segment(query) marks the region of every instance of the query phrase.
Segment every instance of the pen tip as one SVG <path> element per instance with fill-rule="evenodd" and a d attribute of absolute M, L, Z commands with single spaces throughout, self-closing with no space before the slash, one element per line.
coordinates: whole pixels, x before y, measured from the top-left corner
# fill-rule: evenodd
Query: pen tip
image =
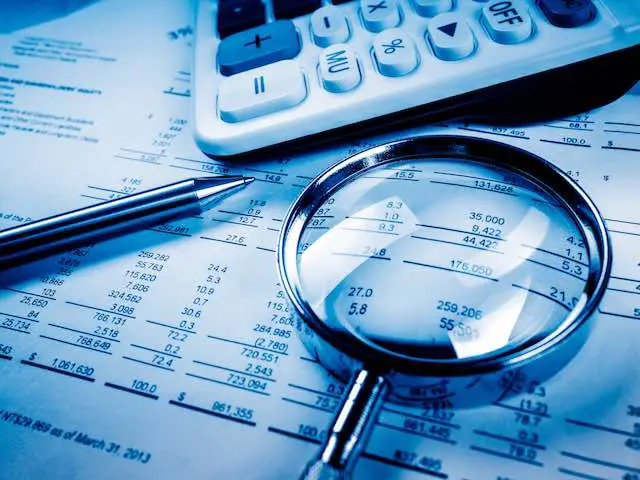
<path fill-rule="evenodd" d="M 244 177 L 244 184 L 247 185 L 255 181 L 255 177 Z"/>

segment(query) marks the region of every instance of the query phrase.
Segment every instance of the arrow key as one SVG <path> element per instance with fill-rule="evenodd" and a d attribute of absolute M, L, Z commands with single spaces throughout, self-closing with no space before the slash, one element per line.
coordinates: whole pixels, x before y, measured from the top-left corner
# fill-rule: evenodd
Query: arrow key
<path fill-rule="evenodd" d="M 454 13 L 445 13 L 435 17 L 428 21 L 427 26 L 427 40 L 438 58 L 449 61 L 461 59 L 467 57 L 473 53 L 475 49 L 475 38 L 472 31 L 465 19 L 461 15 Z"/>

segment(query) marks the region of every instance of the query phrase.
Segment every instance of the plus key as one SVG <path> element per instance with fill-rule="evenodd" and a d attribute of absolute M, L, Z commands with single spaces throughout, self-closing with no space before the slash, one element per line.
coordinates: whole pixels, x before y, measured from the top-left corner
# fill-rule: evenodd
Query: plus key
<path fill-rule="evenodd" d="M 301 49 L 299 36 L 293 23 L 289 20 L 279 20 L 269 24 L 231 35 L 223 40 L 220 44 L 217 55 L 217 62 L 221 73 L 226 76 L 234 75 L 249 70 L 284 60 L 292 59 L 298 55 Z"/>
<path fill-rule="evenodd" d="M 247 47 L 251 46 L 255 46 L 255 48 L 260 48 L 262 43 L 263 42 L 272 38 L 269 36 L 261 37 L 260 34 L 256 34 L 254 40 L 250 42 L 245 43 L 244 46 Z"/>

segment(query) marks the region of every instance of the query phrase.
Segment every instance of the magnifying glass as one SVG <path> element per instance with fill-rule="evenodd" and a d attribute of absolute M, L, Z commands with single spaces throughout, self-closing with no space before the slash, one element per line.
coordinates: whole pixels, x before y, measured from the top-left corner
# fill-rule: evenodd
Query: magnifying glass
<path fill-rule="evenodd" d="M 350 385 L 319 456 L 307 466 L 302 479 L 346 479 L 368 435 L 382 399 L 412 405 L 456 394 L 458 389 L 468 396 L 477 378 L 489 378 L 514 368 L 531 368 L 540 379 L 551 375 L 576 353 L 584 341 L 587 322 L 605 291 L 611 267 L 611 249 L 604 223 L 594 204 L 575 182 L 548 162 L 524 150 L 496 142 L 457 136 L 423 136 L 379 146 L 347 158 L 318 176 L 302 193 L 284 219 L 278 252 L 279 274 L 288 297 L 305 324 L 301 330 L 303 341 L 324 367 Z"/>

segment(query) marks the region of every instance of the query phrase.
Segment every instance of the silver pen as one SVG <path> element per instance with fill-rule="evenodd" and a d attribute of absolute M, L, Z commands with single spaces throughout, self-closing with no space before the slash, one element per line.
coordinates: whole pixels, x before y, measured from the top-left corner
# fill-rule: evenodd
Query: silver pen
<path fill-rule="evenodd" d="M 197 215 L 207 210 L 229 194 L 253 181 L 253 177 L 231 176 L 193 178 L 95 205 L 46 218 L 12 228 L 0 231 L 0 268 L 12 267 L 50 255 L 89 244 L 136 230 L 160 224 L 180 217 Z"/>

